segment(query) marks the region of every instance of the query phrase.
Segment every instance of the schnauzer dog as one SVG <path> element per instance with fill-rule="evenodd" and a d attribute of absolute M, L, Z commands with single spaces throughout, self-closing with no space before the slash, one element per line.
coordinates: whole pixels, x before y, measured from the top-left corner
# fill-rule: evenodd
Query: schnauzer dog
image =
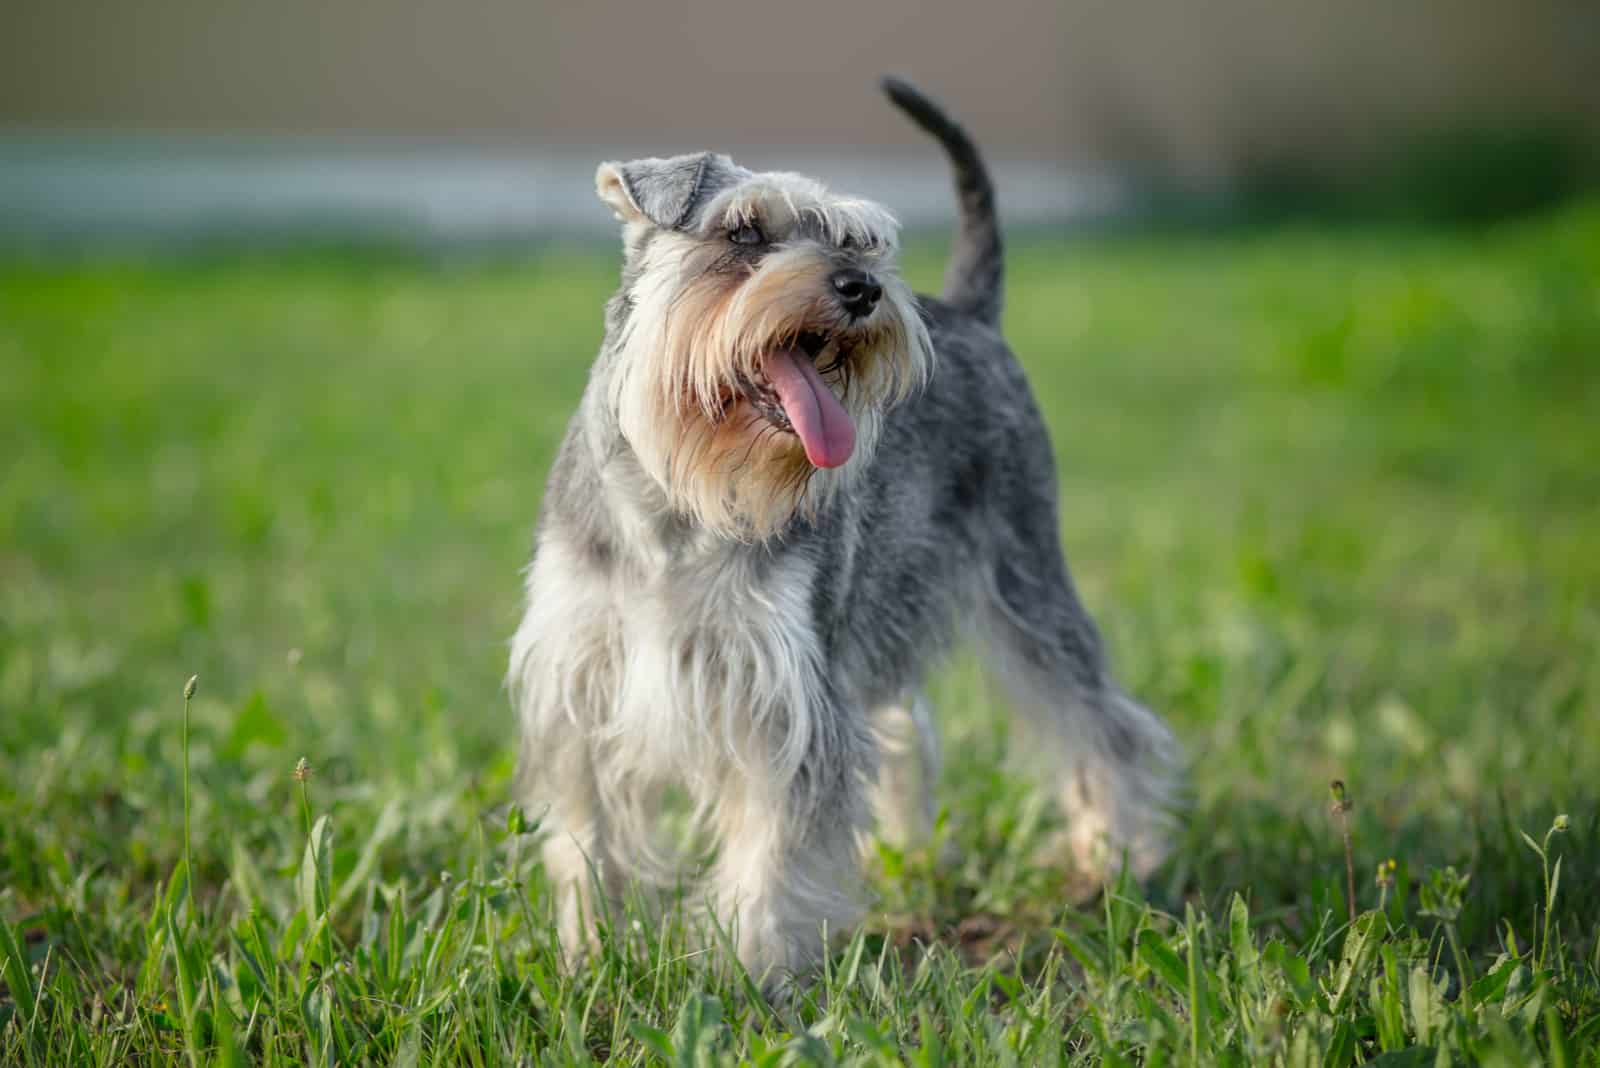
<path fill-rule="evenodd" d="M 913 86 L 888 78 L 888 97 L 944 147 L 955 172 L 961 219 L 941 298 L 914 295 L 896 272 L 897 222 L 885 208 L 791 173 L 755 173 L 711 152 L 600 165 L 596 191 L 621 222 L 625 254 L 620 287 L 607 305 L 603 346 L 549 477 L 508 678 L 523 733 L 516 801 L 544 820 L 543 862 L 558 896 L 558 936 L 569 955 L 592 948 L 597 915 L 632 881 L 670 880 L 675 858 L 657 843 L 662 791 L 675 785 L 689 797 L 697 828 L 714 838 L 704 897 L 751 973 L 772 983 L 815 962 L 825 950 L 823 930 L 841 931 L 859 917 L 859 850 L 874 813 L 883 832 L 901 837 L 929 830 L 935 745 L 920 686 L 963 629 L 974 631 L 1051 770 L 1074 866 L 1099 879 L 1126 865 L 1142 876 L 1161 859 L 1177 752 L 1168 729 L 1110 678 L 1097 631 L 1076 595 L 1059 546 L 1056 475 L 1049 438 L 1021 368 L 1001 337 L 1002 249 L 990 176 L 967 133 Z"/>

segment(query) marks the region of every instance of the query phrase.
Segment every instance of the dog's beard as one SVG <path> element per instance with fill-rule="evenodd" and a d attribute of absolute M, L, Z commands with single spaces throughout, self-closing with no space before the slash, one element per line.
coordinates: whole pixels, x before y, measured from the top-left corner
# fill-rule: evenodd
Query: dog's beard
<path fill-rule="evenodd" d="M 875 446 L 884 411 L 925 380 L 931 358 L 927 334 L 904 283 L 885 276 L 883 295 L 873 316 L 854 322 L 828 293 L 829 259 L 803 247 L 769 253 L 756 268 L 718 263 L 710 251 L 696 245 L 674 263 L 649 263 L 634 290 L 634 308 L 620 345 L 621 355 L 611 397 L 623 433 L 648 473 L 662 486 L 674 510 L 723 535 L 748 540 L 769 538 L 797 515 L 808 516 L 865 465 Z M 792 424 L 769 377 L 774 360 L 811 361 L 853 429 L 853 449 L 836 419 L 823 431 Z M 822 470 L 808 456 L 808 443 L 814 453 L 849 454 L 839 466 Z M 654 247 L 644 254 L 658 260 L 672 250 Z M 838 413 L 826 397 L 818 397 L 829 412 Z"/>

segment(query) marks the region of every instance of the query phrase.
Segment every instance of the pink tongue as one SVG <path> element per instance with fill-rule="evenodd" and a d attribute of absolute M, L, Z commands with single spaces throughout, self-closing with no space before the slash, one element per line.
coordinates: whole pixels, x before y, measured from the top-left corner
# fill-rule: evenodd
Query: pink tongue
<path fill-rule="evenodd" d="M 820 376 L 813 363 L 803 352 L 782 349 L 765 357 L 763 372 L 774 388 L 794 430 L 800 438 L 810 462 L 820 468 L 838 467 L 849 459 L 855 445 L 855 430 L 849 415 Z"/>

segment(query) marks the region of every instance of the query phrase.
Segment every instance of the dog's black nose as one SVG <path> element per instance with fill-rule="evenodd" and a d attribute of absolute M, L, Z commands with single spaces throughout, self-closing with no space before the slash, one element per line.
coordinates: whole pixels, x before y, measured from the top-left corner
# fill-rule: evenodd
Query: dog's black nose
<path fill-rule="evenodd" d="M 864 317 L 872 312 L 882 295 L 882 285 L 870 274 L 857 268 L 847 268 L 835 272 L 831 277 L 831 283 L 845 309 L 854 317 Z"/>

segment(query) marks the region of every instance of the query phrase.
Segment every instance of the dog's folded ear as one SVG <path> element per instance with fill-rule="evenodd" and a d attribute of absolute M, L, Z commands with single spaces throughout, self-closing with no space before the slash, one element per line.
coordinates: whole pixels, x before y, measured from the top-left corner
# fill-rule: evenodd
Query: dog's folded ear
<path fill-rule="evenodd" d="M 627 162 L 603 162 L 596 172 L 596 188 L 599 198 L 611 207 L 619 220 L 624 222 L 646 220 L 657 226 L 670 229 L 687 229 L 693 224 L 699 210 L 718 193 L 750 175 L 724 155 L 702 152 L 666 158 L 648 158 Z"/>

